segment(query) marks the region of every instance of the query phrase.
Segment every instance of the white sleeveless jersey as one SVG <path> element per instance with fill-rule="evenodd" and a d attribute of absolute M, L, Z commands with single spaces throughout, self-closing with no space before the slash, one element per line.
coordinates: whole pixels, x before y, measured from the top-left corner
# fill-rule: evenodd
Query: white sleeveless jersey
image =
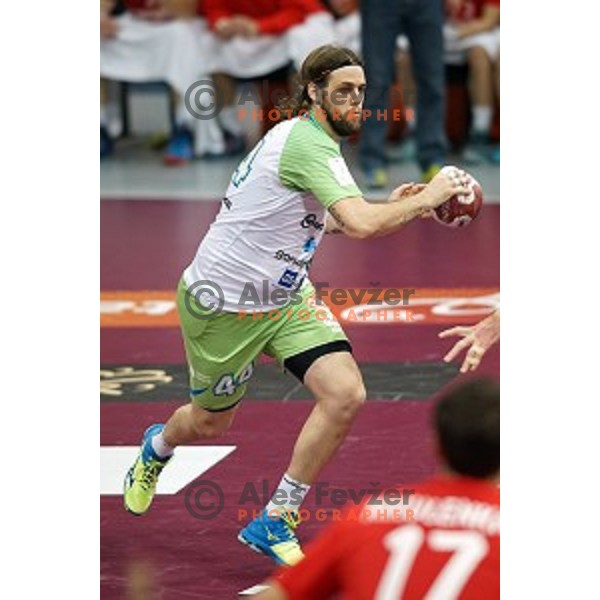
<path fill-rule="evenodd" d="M 326 132 L 312 112 L 310 117 L 295 118 L 279 124 L 269 131 L 239 165 L 232 177 L 219 213 L 200 245 L 193 261 L 184 271 L 184 278 L 189 290 L 208 286 L 222 291 L 222 309 L 227 312 L 252 311 L 267 311 L 284 306 L 290 301 L 290 295 L 301 287 L 324 232 L 326 209 L 342 198 L 361 195 L 335 141 Z"/>

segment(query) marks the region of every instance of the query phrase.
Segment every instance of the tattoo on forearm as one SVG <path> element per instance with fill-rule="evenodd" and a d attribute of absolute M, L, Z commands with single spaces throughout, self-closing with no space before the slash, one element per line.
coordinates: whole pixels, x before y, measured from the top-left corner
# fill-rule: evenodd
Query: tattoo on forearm
<path fill-rule="evenodd" d="M 329 219 L 328 218 L 327 225 L 325 231 L 326 234 L 338 234 L 343 233 L 341 228 L 333 218 Z"/>

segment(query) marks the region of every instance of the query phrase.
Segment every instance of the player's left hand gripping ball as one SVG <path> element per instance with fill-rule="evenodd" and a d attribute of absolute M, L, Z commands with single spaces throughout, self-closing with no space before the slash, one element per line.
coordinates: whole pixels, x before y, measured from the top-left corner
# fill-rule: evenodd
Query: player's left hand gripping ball
<path fill-rule="evenodd" d="M 436 221 L 443 225 L 451 227 L 463 227 L 469 224 L 476 218 L 480 211 L 483 201 L 483 193 L 480 185 L 472 175 L 466 173 L 470 190 L 469 195 L 457 194 L 439 206 L 433 211 L 433 215 Z M 465 173 L 452 166 L 446 166 L 441 171 L 451 177 L 459 177 Z"/>

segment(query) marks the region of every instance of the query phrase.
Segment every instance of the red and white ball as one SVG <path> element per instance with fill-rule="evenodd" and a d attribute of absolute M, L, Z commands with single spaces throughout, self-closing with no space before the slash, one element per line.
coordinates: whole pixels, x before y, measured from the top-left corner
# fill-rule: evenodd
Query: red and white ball
<path fill-rule="evenodd" d="M 433 215 L 436 221 L 443 225 L 451 227 L 463 227 L 469 224 L 476 218 L 480 211 L 483 201 L 483 193 L 480 185 L 472 175 L 466 173 L 470 190 L 467 195 L 457 194 L 436 208 Z M 447 166 L 442 169 L 442 172 L 452 177 L 460 177 L 464 172 L 453 166 Z"/>

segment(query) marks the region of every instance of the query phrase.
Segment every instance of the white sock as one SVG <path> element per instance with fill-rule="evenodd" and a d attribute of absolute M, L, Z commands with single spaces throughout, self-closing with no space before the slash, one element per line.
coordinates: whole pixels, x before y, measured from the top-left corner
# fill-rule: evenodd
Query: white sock
<path fill-rule="evenodd" d="M 492 117 L 492 106 L 477 105 L 473 107 L 473 114 L 472 131 L 479 133 L 488 133 L 490 129 Z"/>
<path fill-rule="evenodd" d="M 183 101 L 181 101 L 176 108 L 175 113 L 175 121 L 178 127 L 185 127 L 191 131 L 193 131 L 194 118 L 187 109 Z"/>
<path fill-rule="evenodd" d="M 274 515 L 279 513 L 292 512 L 298 512 L 299 508 L 309 491 L 311 486 L 300 482 L 292 478 L 286 473 L 279 484 L 266 508 L 268 513 Z"/>
<path fill-rule="evenodd" d="M 161 432 L 152 437 L 151 442 L 152 447 L 154 451 L 159 458 L 166 458 L 172 455 L 174 451 L 174 449 L 166 443 L 163 436 L 162 430 Z"/>

